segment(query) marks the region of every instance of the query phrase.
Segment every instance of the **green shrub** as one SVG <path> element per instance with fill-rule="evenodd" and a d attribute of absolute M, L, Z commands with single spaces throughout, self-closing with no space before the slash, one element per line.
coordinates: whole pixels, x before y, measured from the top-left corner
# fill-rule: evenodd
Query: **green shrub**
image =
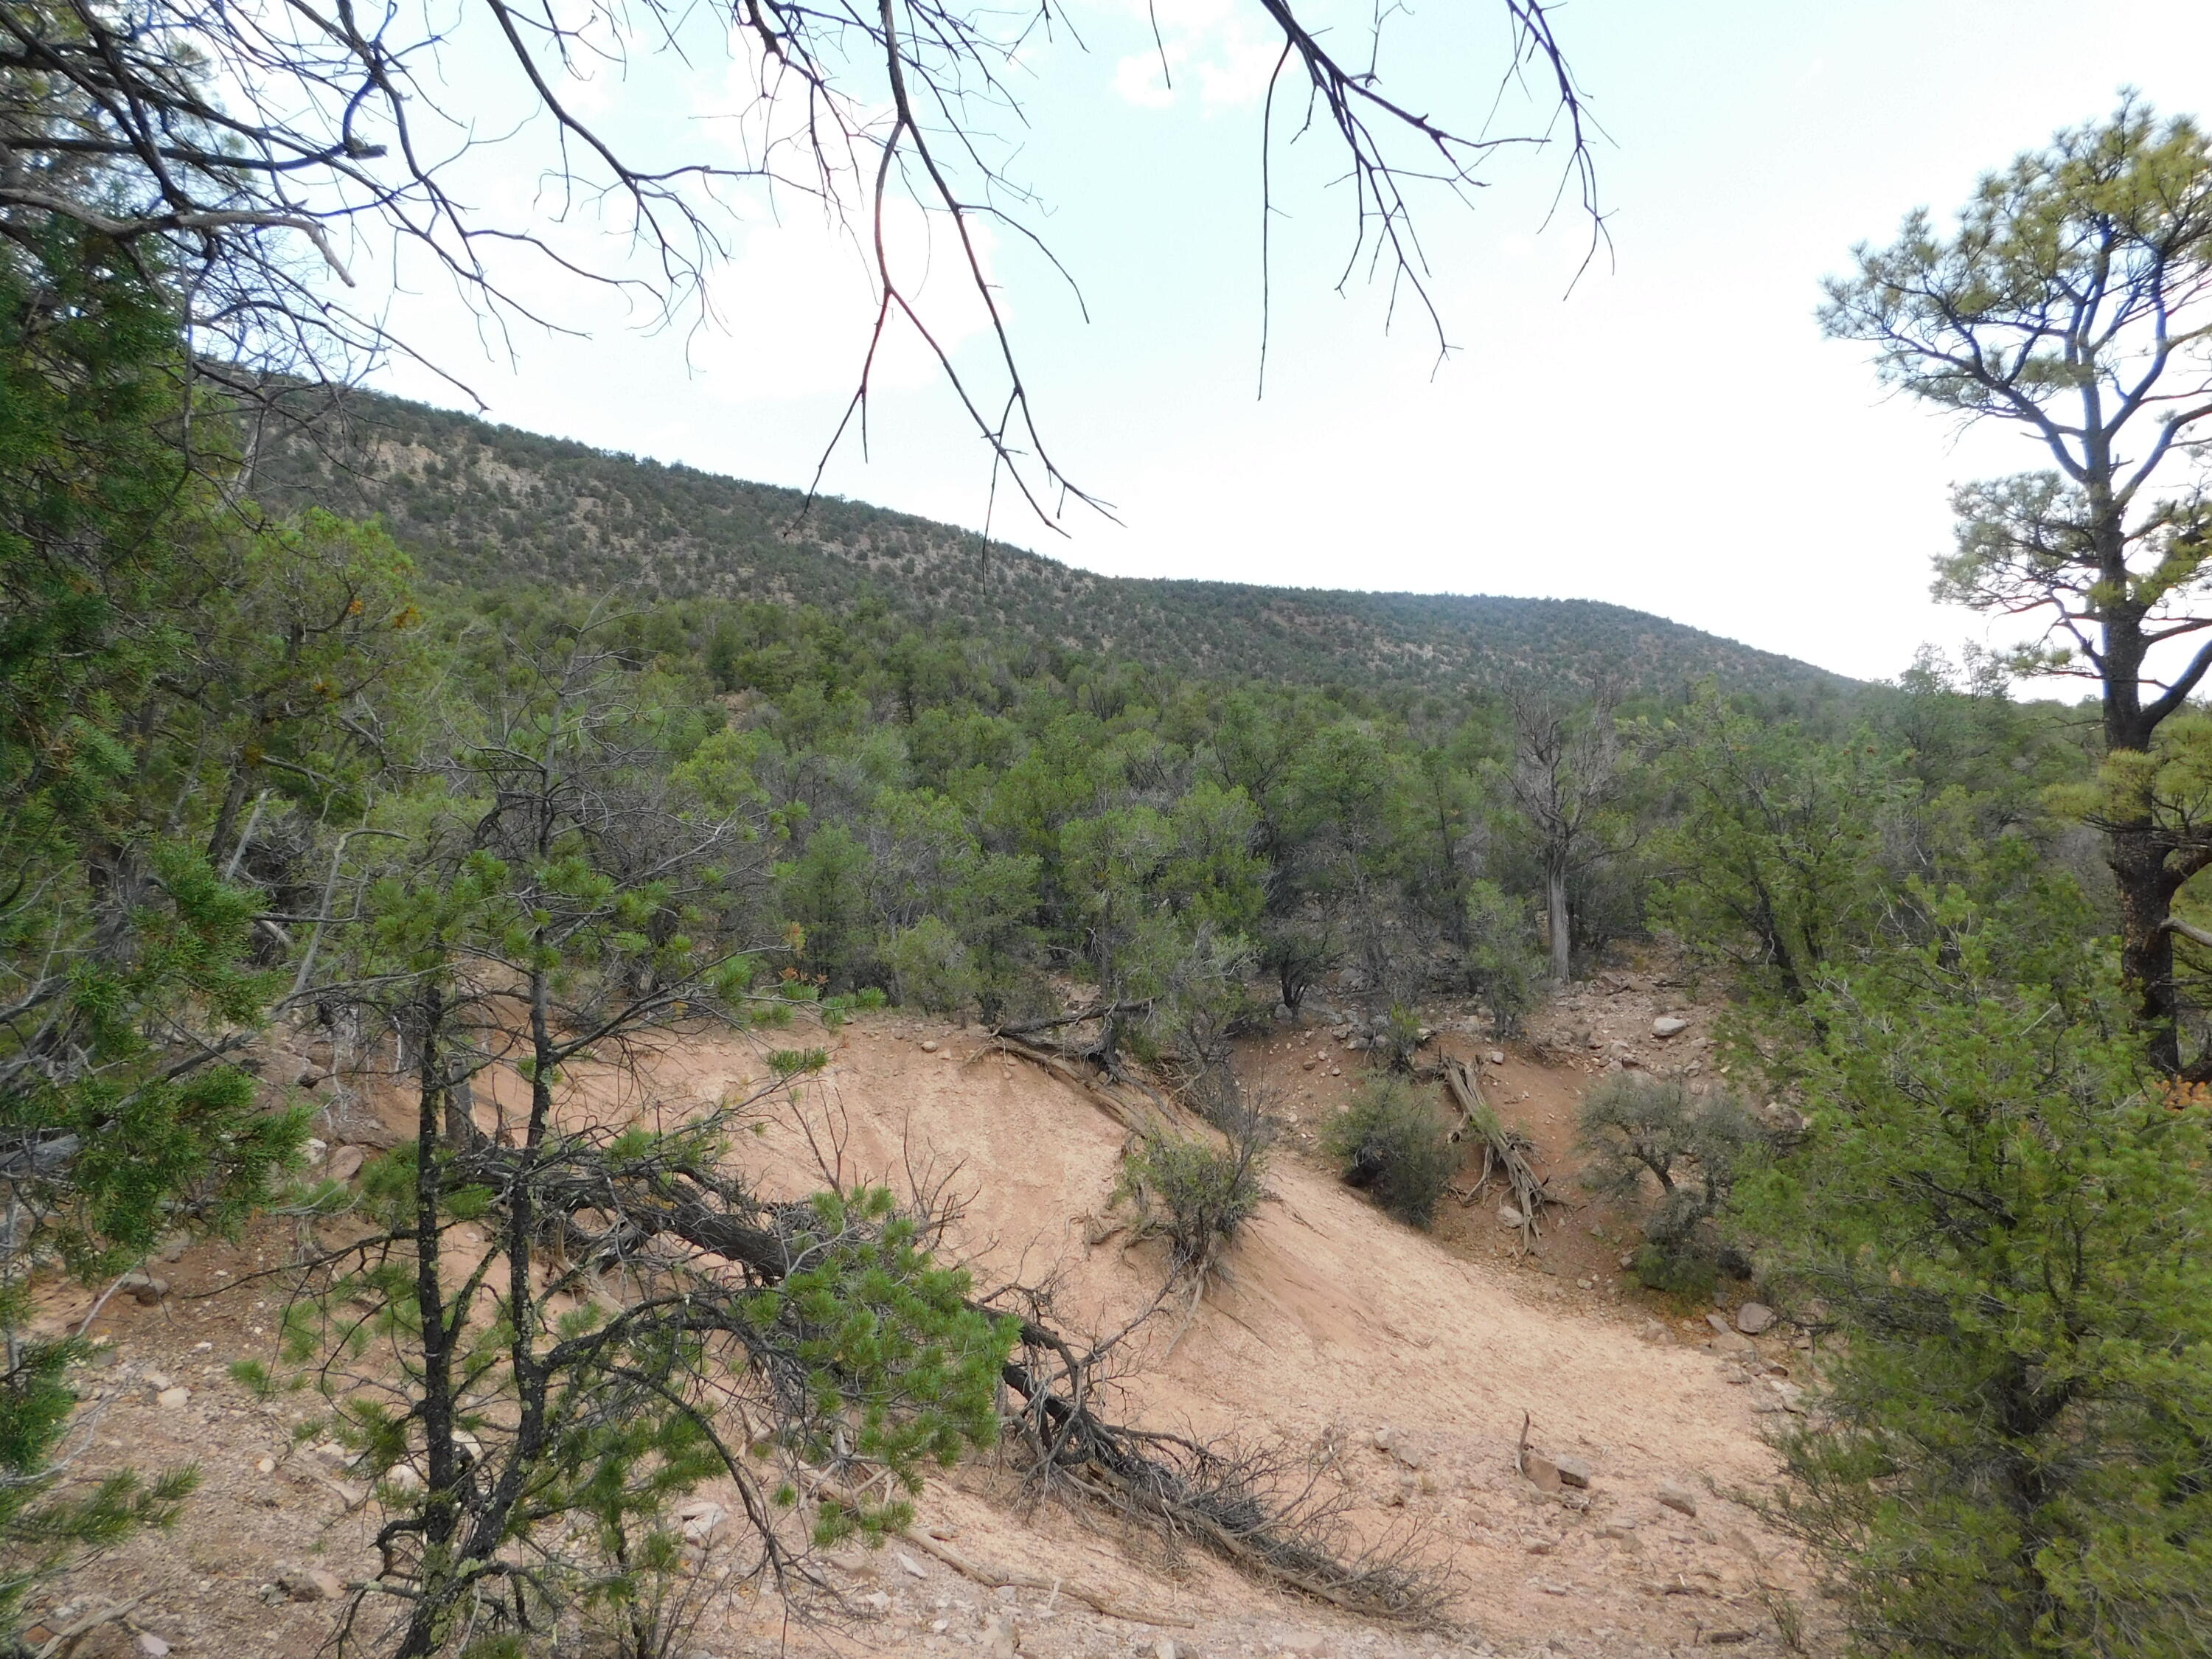
<path fill-rule="evenodd" d="M 1740 1191 L 1744 1219 L 1762 1240 L 1760 1263 L 1786 1304 L 1816 1305 L 1841 1332 L 1808 1417 L 1777 1436 L 1791 1480 L 1780 1515 L 1827 1559 L 1866 1652 L 1949 1659 L 2176 1659 L 2212 1652 L 2212 1127 L 2202 1106 L 2179 1109 L 2125 1029 L 2131 1009 L 2096 940 L 2075 948 L 1996 910 L 1947 917 L 1939 942 L 1861 969 L 1814 1000 L 1821 1040 L 1804 1086 L 1812 1122 L 1803 1147 Z M 1993 969 L 1989 933 L 2014 933 L 2023 951 L 2078 959 Z"/>
<path fill-rule="evenodd" d="M 927 916 L 893 934 L 884 953 L 900 1004 L 941 1014 L 958 1012 L 975 1001 L 980 982 L 968 948 L 951 925 L 937 916 Z"/>
<path fill-rule="evenodd" d="M 1362 1081 L 1345 1110 L 1328 1126 L 1325 1145 L 1340 1162 L 1346 1183 L 1370 1190 L 1386 1212 L 1409 1224 L 1425 1229 L 1459 1162 L 1458 1150 L 1442 1114 L 1400 1076 L 1379 1075 Z"/>
<path fill-rule="evenodd" d="M 1203 1273 L 1264 1200 L 1265 1145 L 1259 1134 L 1249 1134 L 1218 1146 L 1207 1139 L 1155 1133 L 1125 1157 L 1116 1197 L 1131 1202 L 1138 1216 L 1138 1235 L 1163 1237 L 1169 1243 L 1178 1273 Z"/>
<path fill-rule="evenodd" d="M 1589 1159 L 1582 1179 L 1586 1187 L 1618 1202 L 1644 1206 L 1644 1243 L 1637 1254 L 1636 1268 L 1642 1283 L 1652 1289 L 1699 1296 L 1711 1291 L 1724 1262 L 1724 1249 L 1712 1223 L 1729 1197 L 1737 1177 L 1763 1144 L 1762 1131 L 1738 1101 L 1723 1091 L 1696 1095 L 1681 1081 L 1625 1071 L 1601 1081 L 1585 1098 L 1578 1111 L 1579 1141 Z"/>
<path fill-rule="evenodd" d="M 853 1002 L 861 1011 L 878 1011 L 888 1006 L 889 998 L 884 990 L 875 987 L 865 987 L 854 993 Z"/>

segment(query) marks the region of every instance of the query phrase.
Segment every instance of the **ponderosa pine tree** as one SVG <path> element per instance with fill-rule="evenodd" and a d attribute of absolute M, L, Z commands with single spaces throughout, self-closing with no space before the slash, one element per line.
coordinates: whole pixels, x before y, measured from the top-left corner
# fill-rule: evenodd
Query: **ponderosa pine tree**
<path fill-rule="evenodd" d="M 1856 274 L 1830 282 L 1820 319 L 1830 336 L 1873 344 L 1882 379 L 1969 422 L 1995 420 L 2019 427 L 2050 455 L 2051 469 L 1965 485 L 1957 491 L 1958 550 L 1939 562 L 1936 596 L 1996 614 L 2042 617 L 2045 640 L 2017 658 L 2021 671 L 2084 676 L 2097 683 L 2112 787 L 2097 814 L 2120 896 L 2124 967 L 2154 1061 L 2169 1073 L 2183 1067 L 2170 915 L 2179 887 L 2212 863 L 2212 831 L 2162 810 L 2143 782 L 2142 758 L 2212 668 L 2212 647 L 2194 638 L 2212 625 L 2212 524 L 2198 459 L 2212 423 L 2212 140 L 2191 119 L 2162 120 L 2131 94 L 2106 122 L 2069 131 L 1984 179 L 1948 237 L 1917 210 L 1890 246 L 1859 248 Z"/>

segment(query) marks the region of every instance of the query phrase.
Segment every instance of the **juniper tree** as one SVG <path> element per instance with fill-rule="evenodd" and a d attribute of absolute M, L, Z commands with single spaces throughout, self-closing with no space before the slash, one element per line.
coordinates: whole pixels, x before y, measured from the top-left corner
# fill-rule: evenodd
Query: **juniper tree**
<path fill-rule="evenodd" d="M 1740 1220 L 1786 1309 L 1834 1330 L 1805 1421 L 1779 1436 L 1790 1482 L 1777 1513 L 1821 1552 L 1867 1651 L 1960 1659 L 2094 1654 L 2100 1659 L 2179 1659 L 2212 1643 L 2212 1470 L 2204 1425 L 2212 1416 L 2212 1152 L 2202 1109 L 2178 1109 L 2131 1023 L 2114 967 L 2068 884 L 2043 879 L 1991 906 L 1959 891 L 1923 895 L 1929 938 L 1831 973 L 1814 1000 L 1820 1040 L 1802 1085 L 1810 1125 L 1802 1150 L 1739 1189 Z"/>
<path fill-rule="evenodd" d="M 369 891 L 340 994 L 364 1000 L 388 1024 L 416 1110 L 414 1138 L 366 1178 L 368 1232 L 323 1255 L 287 1331 L 289 1360 L 313 1366 L 341 1432 L 384 1496 L 380 1571 L 346 1628 L 404 1657 L 538 1641 L 591 1598 L 633 1606 L 674 1547 L 671 1504 L 709 1477 L 735 1483 L 763 1571 L 789 1589 L 808 1534 L 778 1520 L 781 1499 L 749 1453 L 774 1450 L 807 1468 L 812 1537 L 898 1527 L 925 1467 L 994 1435 L 993 1389 L 1012 1334 L 969 1305 L 967 1276 L 931 1259 L 929 1222 L 866 1187 L 769 1202 L 746 1177 L 732 1137 L 761 1094 L 677 1113 L 653 1098 L 646 1050 L 679 1027 L 772 1023 L 812 987 L 758 971 L 762 824 L 750 811 L 720 811 L 671 781 L 660 720 L 586 631 L 554 661 L 514 664 L 437 770 L 428 813 Z M 799 1078 L 823 1063 L 820 1049 L 770 1055 L 776 1077 Z M 643 1659 L 654 1632 L 638 1626 L 625 1641 Z"/>

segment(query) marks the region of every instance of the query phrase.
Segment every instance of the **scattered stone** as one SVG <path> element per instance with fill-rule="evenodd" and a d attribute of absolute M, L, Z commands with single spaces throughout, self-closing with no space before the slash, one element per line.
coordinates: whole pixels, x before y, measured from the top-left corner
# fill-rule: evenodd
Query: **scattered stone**
<path fill-rule="evenodd" d="M 1279 1001 L 1273 1011 L 1273 1017 L 1278 1023 L 1287 1024 L 1294 1023 L 1297 1015 L 1288 1004 Z"/>
<path fill-rule="evenodd" d="M 1636 1251 L 1623 1251 L 1618 1258 L 1618 1267 L 1624 1271 L 1631 1270 L 1634 1267 L 1636 1261 Z"/>
<path fill-rule="evenodd" d="M 726 1517 L 726 1512 L 720 1504 L 703 1499 L 694 1499 L 678 1508 L 674 1513 L 683 1535 L 691 1541 L 701 1541 L 711 1535 Z"/>
<path fill-rule="evenodd" d="M 135 1645 L 137 1652 L 146 1659 L 164 1659 L 170 1651 L 170 1643 L 151 1632 L 142 1632 L 137 1634 Z"/>
<path fill-rule="evenodd" d="M 1755 1336 L 1769 1329 L 1774 1322 L 1776 1316 L 1770 1307 L 1757 1302 L 1747 1302 L 1737 1310 L 1735 1320 L 1736 1328 L 1744 1334 Z"/>
<path fill-rule="evenodd" d="M 402 1463 L 394 1466 L 384 1477 L 385 1481 L 398 1496 L 410 1497 L 419 1493 L 425 1489 L 427 1484 L 422 1475 L 410 1464 Z"/>
<path fill-rule="evenodd" d="M 312 1602 L 344 1599 L 346 1586 L 336 1575 L 324 1569 L 310 1569 L 285 1573 L 277 1579 L 278 1586 L 289 1599 L 296 1602 Z"/>
<path fill-rule="evenodd" d="M 1176 1642 L 1166 1637 L 1160 1637 L 1154 1641 L 1152 1648 L 1153 1659 L 1180 1659 L 1181 1650 Z"/>
<path fill-rule="evenodd" d="M 1706 1322 L 1715 1332 L 1725 1334 L 1730 1329 L 1729 1322 L 1723 1313 L 1715 1312 L 1705 1316 Z"/>
<path fill-rule="evenodd" d="M 1712 1339 L 1709 1346 L 1717 1352 L 1723 1354 L 1741 1355 L 1754 1353 L 1756 1350 L 1752 1340 L 1732 1330 L 1720 1332 Z"/>
<path fill-rule="evenodd" d="M 1503 1051 L 1492 1049 L 1487 1055 L 1488 1063 L 1494 1066 L 1501 1066 L 1505 1064 L 1506 1057 Z"/>
<path fill-rule="evenodd" d="M 1671 1334 L 1664 1324 L 1656 1318 L 1646 1318 L 1638 1333 L 1645 1341 L 1656 1343 L 1671 1341 Z"/>
<path fill-rule="evenodd" d="M 878 1619 L 887 1616 L 891 1606 L 890 1597 L 883 1590 L 878 1590 L 860 1598 L 860 1604 L 869 1617 Z"/>
<path fill-rule="evenodd" d="M 275 1459 L 264 1456 L 257 1461 L 255 1467 L 256 1473 L 264 1476 L 272 1474 L 276 1468 Z"/>
<path fill-rule="evenodd" d="M 1310 1057 L 1303 1060 L 1302 1066 L 1303 1071 L 1312 1072 L 1320 1062 L 1318 1057 Z"/>
<path fill-rule="evenodd" d="M 1540 1537 L 1532 1537 L 1525 1540 L 1523 1546 L 1525 1552 L 1533 1555 L 1550 1555 L 1557 1550 L 1557 1541 L 1552 1539 Z"/>
<path fill-rule="evenodd" d="M 1540 1491 L 1553 1493 L 1560 1492 L 1565 1483 L 1558 1463 L 1542 1453 L 1530 1449 L 1522 1456 L 1522 1470 L 1526 1479 Z"/>
<path fill-rule="evenodd" d="M 1511 1230 L 1521 1229 L 1525 1224 L 1526 1218 L 1519 1209 L 1511 1204 L 1500 1204 L 1498 1212 L 1498 1222 L 1502 1228 Z"/>
<path fill-rule="evenodd" d="M 1564 1485 L 1577 1488 L 1587 1488 L 1590 1485 L 1591 1473 L 1589 1466 L 1583 1460 L 1571 1456 L 1560 1456 L 1553 1459 Z"/>
<path fill-rule="evenodd" d="M 365 1162 L 368 1149 L 356 1145 L 338 1147 L 331 1155 L 326 1166 L 326 1173 L 330 1179 L 342 1182 L 349 1182 L 358 1175 Z"/>
<path fill-rule="evenodd" d="M 940 1046 L 935 1039 L 929 1039 L 924 1041 L 920 1046 L 922 1052 L 928 1054 L 933 1054 L 939 1051 Z"/>
<path fill-rule="evenodd" d="M 174 1386 L 161 1390 L 156 1395 L 156 1403 L 164 1409 L 179 1409 L 187 1405 L 191 1398 L 191 1389 L 179 1386 Z"/>
<path fill-rule="evenodd" d="M 132 1272 L 122 1275 L 118 1284 L 118 1289 L 131 1295 L 142 1305 L 155 1305 L 169 1294 L 170 1285 L 167 1279 L 140 1272 Z"/>
<path fill-rule="evenodd" d="M 900 1567 L 910 1576 L 918 1579 L 927 1578 L 927 1572 L 911 1556 L 902 1552 L 894 1551 L 893 1554 Z"/>
<path fill-rule="evenodd" d="M 158 1370 L 148 1369 L 143 1375 L 144 1382 L 149 1389 L 157 1393 L 167 1389 L 173 1386 L 173 1380 L 167 1373 Z"/>
<path fill-rule="evenodd" d="M 984 1646 L 991 1659 L 1015 1659 L 1020 1650 L 1022 1638 L 1018 1628 L 1002 1614 L 994 1613 L 985 1620 Z"/>
<path fill-rule="evenodd" d="M 1673 1037 L 1688 1029 L 1689 1023 L 1686 1019 L 1672 1016 L 1662 1016 L 1654 1019 L 1651 1028 L 1653 1036 L 1662 1040 Z"/>
<path fill-rule="evenodd" d="M 1696 1493 L 1686 1486 L 1673 1481 L 1662 1481 L 1656 1489 L 1655 1497 L 1659 1504 L 1693 1518 L 1699 1513 Z"/>
<path fill-rule="evenodd" d="M 1401 1434 L 1395 1435 L 1391 1446 L 1387 1449 L 1393 1458 L 1407 1469 L 1416 1471 L 1425 1469 L 1431 1460 L 1428 1449 L 1419 1442 Z"/>
<path fill-rule="evenodd" d="M 312 1090 L 327 1079 L 329 1073 L 324 1068 L 311 1063 L 304 1066 L 296 1073 L 294 1080 L 296 1087 Z"/>

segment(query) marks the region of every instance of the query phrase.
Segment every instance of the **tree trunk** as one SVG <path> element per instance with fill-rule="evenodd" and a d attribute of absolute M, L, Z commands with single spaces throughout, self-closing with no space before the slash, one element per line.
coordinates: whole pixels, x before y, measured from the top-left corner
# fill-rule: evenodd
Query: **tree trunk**
<path fill-rule="evenodd" d="M 2116 880 L 2121 917 L 2121 964 L 2124 979 L 2136 1006 L 2136 1022 L 2146 1041 L 2151 1062 L 2170 1076 L 2181 1071 L 2179 1024 L 2179 994 L 2175 981 L 2172 934 L 2165 926 L 2177 884 L 2167 869 L 2163 839 L 2154 824 L 2146 823 L 2116 826 L 2108 834 L 2108 862 Z"/>
<path fill-rule="evenodd" d="M 1571 977 L 1571 939 L 1565 870 L 1553 866 L 1546 871 L 1548 930 L 1551 978 L 1556 984 L 1565 985 Z"/>

